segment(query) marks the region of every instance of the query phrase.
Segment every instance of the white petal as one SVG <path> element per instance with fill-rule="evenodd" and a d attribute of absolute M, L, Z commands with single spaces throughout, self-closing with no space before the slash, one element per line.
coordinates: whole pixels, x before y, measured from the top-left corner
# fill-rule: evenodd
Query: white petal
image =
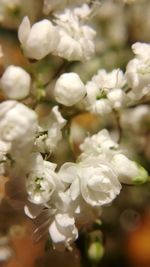
<path fill-rule="evenodd" d="M 30 32 L 31 27 L 30 22 L 28 17 L 27 16 L 22 20 L 22 24 L 21 22 L 18 32 L 18 36 L 19 40 L 21 43 L 22 44 L 24 44 L 26 42 Z"/>

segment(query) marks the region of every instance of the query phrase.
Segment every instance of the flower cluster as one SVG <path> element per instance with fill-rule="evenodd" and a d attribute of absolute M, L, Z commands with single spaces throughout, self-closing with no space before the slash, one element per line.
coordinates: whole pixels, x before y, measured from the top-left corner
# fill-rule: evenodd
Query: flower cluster
<path fill-rule="evenodd" d="M 77 60 L 82 61 L 90 59 L 93 54 L 95 50 L 94 42 L 95 32 L 90 26 L 84 24 L 84 19 L 89 15 L 91 11 L 89 7 L 85 4 L 80 8 L 69 9 L 65 9 L 64 12 L 54 14 L 55 17 L 54 22 L 52 22 L 46 19 L 36 23 L 31 27 L 28 17 L 24 18 L 19 28 L 18 36 L 25 54 L 29 58 L 39 60 L 51 53 L 57 55 L 66 59 L 70 61 Z M 42 33 L 39 36 L 38 32 Z"/>
<path fill-rule="evenodd" d="M 55 162 L 54 152 L 59 150 L 59 143 L 65 135 L 70 142 L 70 131 L 72 119 L 81 112 L 88 112 L 98 115 L 115 114 L 117 118 L 117 125 L 120 136 L 122 129 L 121 122 L 126 125 L 126 116 L 121 115 L 134 105 L 138 105 L 138 101 L 149 95 L 150 91 L 150 44 L 142 43 L 136 43 L 132 46 L 135 57 L 128 63 L 125 74 L 121 69 L 115 69 L 108 73 L 105 69 L 100 69 L 89 81 L 83 82 L 76 72 L 65 72 L 57 75 L 55 83 L 50 83 L 53 88 L 53 101 L 47 95 L 47 85 L 42 84 L 44 92 L 43 103 L 47 103 L 51 107 L 48 113 L 40 116 L 36 108 L 40 103 L 33 88 L 38 80 L 31 80 L 31 75 L 21 67 L 11 65 L 6 68 L 0 80 L 0 85 L 4 100 L 0 105 L 0 175 L 7 175 L 18 184 L 22 182 L 22 189 L 25 193 L 24 211 L 26 215 L 33 219 L 38 218 L 46 219 L 36 230 L 35 233 L 39 239 L 48 229 L 54 248 L 61 250 L 66 246 L 69 250 L 73 242 L 78 238 L 79 230 L 86 225 L 95 222 L 100 216 L 104 207 L 111 204 L 120 192 L 123 184 L 140 184 L 148 181 L 148 173 L 141 165 L 130 158 L 123 147 L 113 139 L 107 129 L 102 129 L 95 134 L 86 137 L 79 146 L 80 153 L 73 162 L 66 162 L 62 164 Z M 53 13 L 54 20 L 45 19 L 36 23 L 31 26 L 28 17 L 24 18 L 19 28 L 18 35 L 24 54 L 30 59 L 40 60 L 50 54 L 63 58 L 69 61 L 82 61 L 89 60 L 95 51 L 94 41 L 95 31 L 85 23 L 92 11 L 91 1 L 84 1 L 83 6 L 67 8 L 63 11 Z M 141 110 L 135 117 L 138 121 L 149 113 L 149 106 Z M 58 5 L 61 1 L 51 2 L 50 11 Z M 46 0 L 44 4 L 44 9 L 50 2 Z M 129 117 L 128 123 L 132 124 Z M 61 2 L 65 5 L 65 1 Z"/>

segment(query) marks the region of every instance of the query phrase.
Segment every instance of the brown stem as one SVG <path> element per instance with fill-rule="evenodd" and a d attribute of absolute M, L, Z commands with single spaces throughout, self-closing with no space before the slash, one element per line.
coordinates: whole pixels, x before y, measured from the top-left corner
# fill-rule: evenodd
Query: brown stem
<path fill-rule="evenodd" d="M 118 144 L 120 144 L 122 137 L 122 131 L 123 133 L 122 128 L 120 118 L 119 112 L 115 110 L 113 110 L 113 113 L 115 117 L 118 131 Z"/>

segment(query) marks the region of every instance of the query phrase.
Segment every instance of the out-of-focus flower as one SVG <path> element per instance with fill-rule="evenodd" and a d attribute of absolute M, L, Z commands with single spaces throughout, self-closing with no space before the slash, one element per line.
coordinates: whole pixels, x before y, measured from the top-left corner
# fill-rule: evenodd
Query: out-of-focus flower
<path fill-rule="evenodd" d="M 150 44 L 142 43 L 136 43 L 132 45 L 133 52 L 135 53 L 135 58 L 129 61 L 129 62 L 126 69 L 126 76 L 128 84 L 131 88 L 130 96 L 134 99 L 136 100 L 139 99 L 145 95 L 150 93 Z"/>
<path fill-rule="evenodd" d="M 150 45 L 149 43 L 145 43 L 137 42 L 132 45 L 132 49 L 134 53 L 138 59 L 141 59 L 147 61 L 145 60 L 150 60 Z"/>
<path fill-rule="evenodd" d="M 149 69 L 149 65 L 141 60 L 140 60 L 136 58 L 130 61 L 129 62 L 126 69 L 126 76 L 128 83 L 129 86 L 132 90 L 130 94 L 133 99 L 137 100 L 139 99 L 150 92 L 150 80 Z"/>
<path fill-rule="evenodd" d="M 0 3 L 0 24 L 5 28 L 15 29 L 17 30 L 22 19 L 27 13 L 32 22 L 38 21 L 37 20 L 38 18 L 41 13 L 42 3 L 43 5 L 42 0 L 37 1 L 31 0 L 1 0 Z"/>
<path fill-rule="evenodd" d="M 150 127 L 150 106 L 146 105 L 141 105 L 132 109 L 128 109 L 124 111 L 121 117 L 121 122 L 124 128 L 134 132 L 134 133 L 139 134 L 146 132 L 148 132 Z"/>
<path fill-rule="evenodd" d="M 39 60 L 43 58 L 50 53 L 52 53 L 56 48 L 58 44 L 59 38 L 59 34 L 57 29 L 56 28 L 49 20 L 45 19 L 36 23 L 31 26 L 28 17 L 24 17 L 24 18 L 19 28 L 18 35 L 20 41 L 24 52 L 27 57 Z"/>
<path fill-rule="evenodd" d="M 48 14 L 51 12 L 58 10 L 59 10 L 66 7 L 66 6 L 68 7 L 69 5 L 72 6 L 79 4 L 81 5 L 82 3 L 89 2 L 89 0 L 54 0 L 56 1 L 52 0 L 44 0 L 43 13 L 47 15 Z"/>
<path fill-rule="evenodd" d="M 37 133 L 38 137 L 36 139 L 35 143 L 38 151 L 43 153 L 47 152 L 50 153 L 54 151 L 58 143 L 61 139 L 62 137 L 62 133 L 61 131 L 64 126 L 65 126 L 66 122 L 66 121 L 62 116 L 58 109 L 58 106 L 56 106 L 52 108 L 51 114 L 41 119 L 39 128 Z"/>
<path fill-rule="evenodd" d="M 60 103 L 66 106 L 71 106 L 78 103 L 85 96 L 86 92 L 85 87 L 78 74 L 74 73 L 65 73 L 60 76 L 56 83 L 54 91 L 56 100 Z"/>
<path fill-rule="evenodd" d="M 9 17 L 10 14 L 14 12 L 19 8 L 21 7 L 21 1 L 19 0 L 1 0 L 0 11 L 0 22 L 4 22 L 2 21 L 4 20 L 8 17 Z"/>
<path fill-rule="evenodd" d="M 30 75 L 23 69 L 20 67 L 15 66 L 11 65 L 12 66 L 7 67 L 1 79 L 1 86 L 4 93 L 8 98 L 13 99 L 18 99 L 16 100 L 22 99 L 28 96 L 30 91 L 30 87 L 31 81 Z"/>
<path fill-rule="evenodd" d="M 135 2 L 137 0 L 123 0 L 124 3 L 131 4 Z"/>

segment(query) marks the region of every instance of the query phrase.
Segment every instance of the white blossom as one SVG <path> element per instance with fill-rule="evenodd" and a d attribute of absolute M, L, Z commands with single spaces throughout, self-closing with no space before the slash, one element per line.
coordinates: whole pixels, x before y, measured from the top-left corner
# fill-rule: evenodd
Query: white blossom
<path fill-rule="evenodd" d="M 104 129 L 102 130 L 96 134 L 91 136 L 92 137 L 87 137 L 85 138 L 83 143 L 80 146 L 81 152 L 80 159 L 83 159 L 81 160 L 91 157 L 100 157 L 100 156 L 106 160 L 109 161 L 109 159 L 111 159 L 114 154 L 118 153 L 118 144 L 114 141 L 112 139 L 109 133 L 106 129 Z"/>
<path fill-rule="evenodd" d="M 36 204 L 44 204 L 51 200 L 52 195 L 63 188 L 63 186 L 61 182 L 58 178 L 56 173 L 55 172 L 56 165 L 44 160 L 43 159 L 40 153 L 36 153 L 30 156 L 30 167 L 27 174 L 26 187 L 29 201 Z"/>
<path fill-rule="evenodd" d="M 33 141 L 35 137 L 35 133 L 37 129 L 37 117 L 35 112 L 27 107 L 25 105 L 13 100 L 9 100 L 0 104 L 0 140 L 12 144 L 14 151 L 16 151 L 18 147 L 24 147 L 24 148 Z"/>
<path fill-rule="evenodd" d="M 111 203 L 120 192 L 121 188 L 121 185 L 118 180 L 116 174 L 111 167 L 98 159 L 93 157 L 91 157 L 83 161 L 78 164 L 70 163 L 65 163 L 61 168 L 59 172 L 60 179 L 64 182 L 70 184 L 70 195 L 73 200 L 77 199 L 81 194 L 86 203 L 94 207 L 100 207 L 107 204 Z"/>
<path fill-rule="evenodd" d="M 85 87 L 78 74 L 74 73 L 63 73 L 58 79 L 55 86 L 54 91 L 56 100 L 60 103 L 66 106 L 71 106 L 75 104 L 76 104 L 83 99 L 86 93 Z"/>
<path fill-rule="evenodd" d="M 15 66 L 11 65 L 12 66 L 7 67 L 1 79 L 1 87 L 4 93 L 8 98 L 13 99 L 18 99 L 16 100 L 22 99 L 28 96 L 30 91 L 31 80 L 30 76 L 25 70 L 20 67 Z"/>
<path fill-rule="evenodd" d="M 145 95 L 150 93 L 150 44 L 137 42 L 138 43 L 136 43 L 132 45 L 132 49 L 135 55 L 135 58 L 129 61 L 126 68 L 126 76 L 128 84 L 131 88 L 132 90 L 130 94 L 131 98 L 137 100 L 144 96 Z"/>
<path fill-rule="evenodd" d="M 44 152 L 49 152 L 49 153 L 54 151 L 58 143 L 61 139 L 62 137 L 62 133 L 61 131 L 64 126 L 65 126 L 66 122 L 66 121 L 62 116 L 58 109 L 58 106 L 54 106 L 56 107 L 53 107 L 51 113 L 47 116 L 41 119 L 41 120 L 38 132 L 38 136 L 36 139 L 35 143 L 37 148 L 39 152 L 46 153 Z"/>
<path fill-rule="evenodd" d="M 92 77 L 92 81 L 93 81 L 98 85 L 100 89 L 105 91 L 106 93 L 110 91 L 112 89 L 118 88 L 122 88 L 125 85 L 126 81 L 123 72 L 119 69 L 115 69 L 111 72 L 106 72 L 106 70 L 102 69 L 103 70 L 99 70 L 97 74 Z"/>
<path fill-rule="evenodd" d="M 99 207 L 92 207 L 87 203 L 86 203 L 80 195 L 76 200 L 72 200 L 70 193 L 70 189 L 68 187 L 68 190 L 63 191 L 65 192 L 60 192 L 59 191 L 58 196 L 55 202 L 57 210 L 60 212 L 67 213 L 71 216 L 74 217 L 76 222 L 78 226 L 79 227 L 83 225 L 91 223 L 97 219 L 101 215 L 102 211 L 103 210 Z M 60 177 L 62 176 L 62 172 L 61 175 L 59 172 Z"/>
<path fill-rule="evenodd" d="M 56 28 L 49 20 L 45 19 L 36 23 L 31 27 L 28 17 L 24 17 L 24 18 L 19 28 L 18 35 L 20 41 L 24 52 L 27 57 L 39 60 L 43 58 L 50 53 L 52 53 L 55 49 L 58 44 L 59 38 L 58 30 Z"/>
<path fill-rule="evenodd" d="M 129 62 L 126 69 L 126 76 L 129 87 L 131 87 L 132 90 L 130 94 L 133 99 L 139 99 L 150 92 L 150 65 L 142 60 L 136 58 L 130 61 Z"/>
<path fill-rule="evenodd" d="M 60 250 L 64 248 L 64 245 L 69 248 L 70 248 L 70 244 L 75 241 L 78 237 L 78 231 L 75 225 L 75 221 L 74 218 L 65 213 L 63 214 L 60 213 L 56 214 L 55 218 L 51 224 L 49 228 L 49 233 L 53 243 L 53 246 Z"/>
<path fill-rule="evenodd" d="M 127 101 L 126 96 L 122 89 L 126 82 L 122 71 L 118 69 L 116 69 L 109 73 L 102 69 L 103 70 L 99 70 L 97 74 L 92 77 L 91 81 L 87 82 L 86 87 L 87 94 L 86 98 L 84 102 L 85 106 L 86 109 L 93 113 L 98 114 L 106 114 L 111 112 L 113 108 L 118 109 L 122 108 L 122 107 L 126 102 Z"/>
<path fill-rule="evenodd" d="M 145 61 L 150 60 L 150 45 L 149 43 L 145 43 L 137 42 L 132 45 L 132 49 L 137 58 Z"/>
<path fill-rule="evenodd" d="M 94 53 L 95 51 L 94 38 L 96 33 L 95 32 L 90 26 L 86 25 L 83 24 L 80 14 L 79 10 L 73 9 L 65 9 L 64 12 L 60 13 L 55 13 L 55 22 L 58 27 L 58 29 L 60 36 L 60 40 L 58 45 L 56 49 L 56 53 L 57 55 L 66 59 L 70 61 L 77 60 L 82 61 L 89 60 Z"/>

